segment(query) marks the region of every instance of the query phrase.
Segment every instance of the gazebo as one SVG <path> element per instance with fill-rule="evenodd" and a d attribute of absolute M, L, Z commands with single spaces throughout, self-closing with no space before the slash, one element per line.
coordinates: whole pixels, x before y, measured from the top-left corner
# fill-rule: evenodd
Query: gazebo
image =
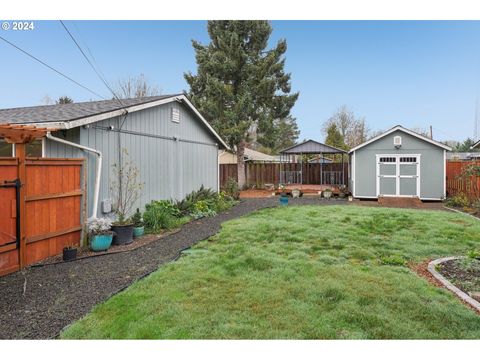
<path fill-rule="evenodd" d="M 287 191 L 296 188 L 306 192 L 315 192 L 325 190 L 327 187 L 335 192 L 339 192 L 341 186 L 346 186 L 348 179 L 348 156 L 346 151 L 335 147 L 312 140 L 307 140 L 301 143 L 285 149 L 280 152 L 280 172 L 279 176 L 280 184 L 285 186 Z M 332 155 L 335 160 L 327 161 L 324 155 Z"/>

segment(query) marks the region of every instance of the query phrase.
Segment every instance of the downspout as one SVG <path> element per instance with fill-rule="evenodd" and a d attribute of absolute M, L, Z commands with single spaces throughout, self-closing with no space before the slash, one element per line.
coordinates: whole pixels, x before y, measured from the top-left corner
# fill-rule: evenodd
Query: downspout
<path fill-rule="evenodd" d="M 217 157 L 217 191 L 219 194 L 220 190 L 220 157 L 227 151 L 223 150 L 220 153 L 218 150 L 218 144 L 217 146 L 217 152 L 218 156 Z"/>
<path fill-rule="evenodd" d="M 102 153 L 98 150 L 91 148 L 72 142 L 53 136 L 50 131 L 46 133 L 46 137 L 50 140 L 72 146 L 73 147 L 96 154 L 97 155 L 95 179 L 92 212 L 91 218 L 96 218 L 98 206 L 99 195 L 101 175 L 102 161 Z"/>

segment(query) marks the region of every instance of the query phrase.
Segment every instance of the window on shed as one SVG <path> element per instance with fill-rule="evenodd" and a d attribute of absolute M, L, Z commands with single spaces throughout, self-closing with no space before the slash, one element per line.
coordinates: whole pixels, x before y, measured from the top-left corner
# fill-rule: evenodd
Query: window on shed
<path fill-rule="evenodd" d="M 394 157 L 380 157 L 380 162 L 383 163 L 394 163 L 396 162 L 396 158 Z"/>
<path fill-rule="evenodd" d="M 417 162 L 417 158 L 415 157 L 401 157 L 400 160 L 401 163 L 415 163 Z"/>
<path fill-rule="evenodd" d="M 6 142 L 4 139 L 0 139 L 0 157 L 12 157 L 13 155 L 13 145 Z"/>

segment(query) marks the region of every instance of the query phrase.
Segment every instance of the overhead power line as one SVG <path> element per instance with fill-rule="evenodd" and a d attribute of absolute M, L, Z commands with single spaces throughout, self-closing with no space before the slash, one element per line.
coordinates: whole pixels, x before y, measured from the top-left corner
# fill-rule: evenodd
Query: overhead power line
<path fill-rule="evenodd" d="M 2 40 L 19 51 L 23 53 L 41 64 L 53 71 L 72 82 L 98 97 L 104 100 L 106 100 L 106 98 L 100 95 L 86 86 L 78 82 L 67 75 L 49 65 L 43 61 L 26 51 L 4 38 L 4 37 L 0 36 L 1 41 Z"/>
<path fill-rule="evenodd" d="M 99 72 L 90 60 L 81 47 L 73 35 L 69 30 L 62 20 L 59 20 L 63 27 L 77 47 L 85 59 L 94 71 L 95 73 L 98 77 L 112 94 L 115 99 L 123 106 L 125 106 L 124 105 L 120 99 L 113 90 L 106 79 Z"/>

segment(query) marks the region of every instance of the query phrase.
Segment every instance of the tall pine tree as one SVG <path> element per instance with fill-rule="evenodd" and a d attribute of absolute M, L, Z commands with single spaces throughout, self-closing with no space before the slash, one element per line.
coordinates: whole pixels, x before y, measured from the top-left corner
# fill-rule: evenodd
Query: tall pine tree
<path fill-rule="evenodd" d="M 273 49 L 267 50 L 268 41 L 272 30 L 269 21 L 228 21 L 208 21 L 208 32 L 211 42 L 207 45 L 203 45 L 196 41 L 192 42 L 196 54 L 197 74 L 185 73 L 185 78 L 190 87 L 188 95 L 194 104 L 224 139 L 237 150 L 237 166 L 239 186 L 243 186 L 245 181 L 244 148 L 249 139 L 248 131 L 254 124 L 259 128 L 268 127 L 275 119 L 286 118 L 298 97 L 298 93 L 291 94 L 290 75 L 284 71 L 285 58 L 284 57 L 287 47 L 286 40 L 280 40 Z"/>

